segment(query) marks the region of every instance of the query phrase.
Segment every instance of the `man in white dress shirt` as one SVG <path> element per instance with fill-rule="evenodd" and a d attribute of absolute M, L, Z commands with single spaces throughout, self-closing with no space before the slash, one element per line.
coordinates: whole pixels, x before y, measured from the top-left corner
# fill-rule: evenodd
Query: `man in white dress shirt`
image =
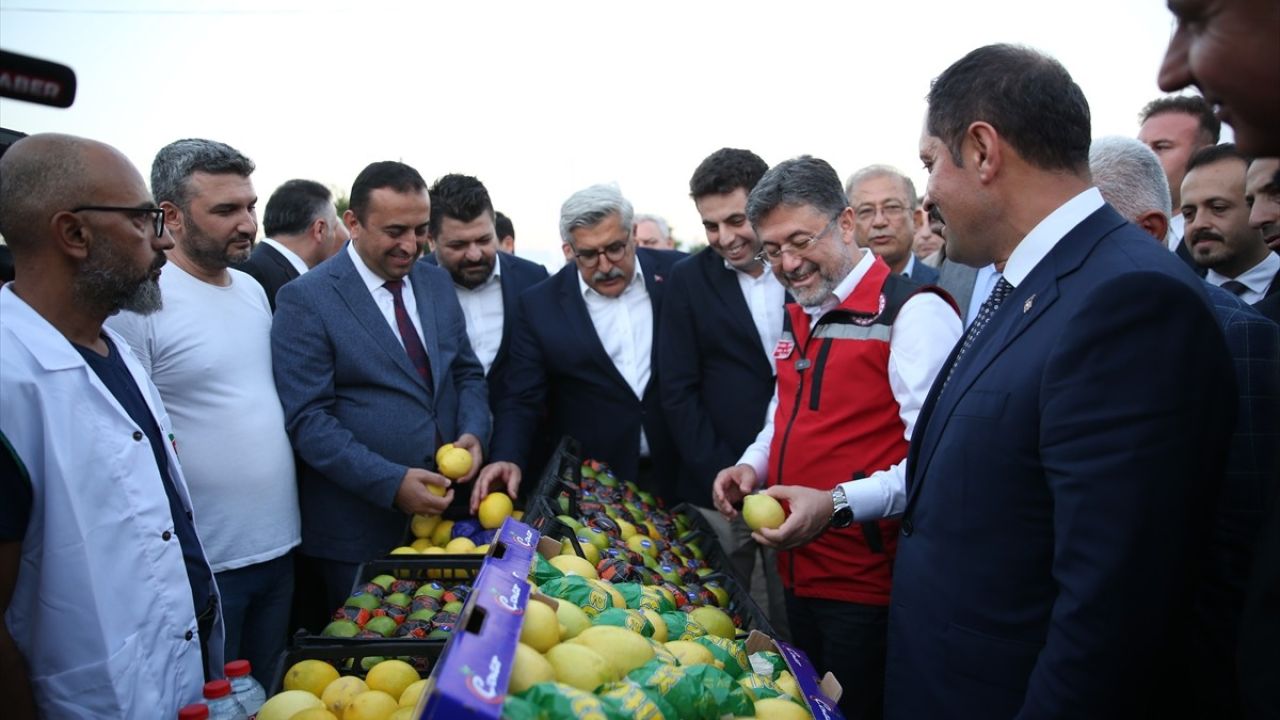
<path fill-rule="evenodd" d="M 275 297 L 280 287 L 335 254 L 349 240 L 349 233 L 337 214 L 331 190 L 312 180 L 294 179 L 283 184 L 273 192 L 267 203 L 263 216 L 263 229 L 266 235 L 256 246 L 248 260 L 233 267 L 252 276 L 262 285 L 273 313 L 275 309 Z"/>

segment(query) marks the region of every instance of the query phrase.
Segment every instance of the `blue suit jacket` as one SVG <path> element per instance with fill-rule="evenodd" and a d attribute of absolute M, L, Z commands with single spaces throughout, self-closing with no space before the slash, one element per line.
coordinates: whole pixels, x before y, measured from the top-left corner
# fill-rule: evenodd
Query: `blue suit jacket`
<path fill-rule="evenodd" d="M 640 431 L 643 427 L 650 448 L 654 476 L 661 485 L 654 490 L 670 496 L 679 470 L 674 447 L 659 404 L 660 369 L 656 359 L 661 336 L 655 326 L 650 383 L 639 400 L 606 353 L 592 323 L 578 283 L 579 268 L 571 262 L 555 274 L 526 291 L 520 298 L 520 311 L 509 355 L 510 366 L 497 395 L 492 459 L 516 462 L 528 475 L 541 470 L 537 463 L 549 455 L 549 447 L 535 447 L 541 424 L 545 424 L 551 443 L 567 434 L 579 440 L 586 456 L 609 463 L 623 480 L 637 479 Z M 659 321 L 669 269 L 685 253 L 637 248 L 637 255 L 652 305 L 655 324 Z"/>
<path fill-rule="evenodd" d="M 406 280 L 412 284 L 434 382 L 433 388 L 427 388 L 344 250 L 280 289 L 272 333 L 273 364 L 277 387 L 291 440 L 301 460 L 299 496 L 302 521 L 302 553 L 345 562 L 361 562 L 382 554 L 400 542 L 405 515 L 393 506 L 395 494 L 408 467 L 432 468 L 438 439 L 449 442 L 468 432 L 487 444 L 491 425 L 482 368 L 469 346 L 463 316 L 447 271 L 417 262 Z"/>
<path fill-rule="evenodd" d="M 774 389 L 774 375 L 734 270 L 726 268 L 722 256 L 708 248 L 674 265 L 666 287 L 660 328 L 660 398 L 667 421 L 690 481 L 677 488 L 677 498 L 705 507 L 711 507 L 711 484 L 719 470 L 734 465 L 765 423 L 767 408 Z"/>
<path fill-rule="evenodd" d="M 908 496 L 894 573 L 886 682 L 886 718 L 1128 718 L 1176 696 L 1177 679 L 1167 673 L 1190 621 L 1192 584 L 1204 558 L 1199 522 L 1216 502 L 1235 408 L 1236 389 L 1227 349 L 1200 282 L 1172 255 L 1105 205 L 1070 231 L 1010 295 L 955 369 L 943 393 L 944 368 L 921 411 L 908 458 Z"/>
<path fill-rule="evenodd" d="M 495 405 L 498 389 L 509 365 L 508 359 L 514 323 L 518 313 L 518 303 L 520 294 L 530 287 L 548 278 L 549 274 L 543 265 L 502 252 L 497 252 L 497 258 L 501 271 L 501 284 L 503 308 L 503 321 L 502 337 L 498 351 L 486 377 L 489 390 L 489 401 L 491 409 Z M 438 263 L 435 254 L 426 254 L 422 261 L 436 267 Z"/>

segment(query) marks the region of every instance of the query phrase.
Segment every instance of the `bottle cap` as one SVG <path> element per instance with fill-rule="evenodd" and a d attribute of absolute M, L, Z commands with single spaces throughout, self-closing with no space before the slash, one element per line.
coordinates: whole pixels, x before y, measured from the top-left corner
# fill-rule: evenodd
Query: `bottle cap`
<path fill-rule="evenodd" d="M 215 699 L 230 695 L 231 689 L 229 681 L 224 679 L 207 682 L 203 688 L 203 694 L 206 699 Z"/>
<path fill-rule="evenodd" d="M 225 674 L 229 677 L 242 677 L 250 674 L 252 669 L 249 660 L 241 659 L 226 663 L 224 668 Z"/>
<path fill-rule="evenodd" d="M 178 720 L 207 720 L 209 713 L 207 706 L 202 703 L 195 703 L 183 707 L 178 711 Z"/>

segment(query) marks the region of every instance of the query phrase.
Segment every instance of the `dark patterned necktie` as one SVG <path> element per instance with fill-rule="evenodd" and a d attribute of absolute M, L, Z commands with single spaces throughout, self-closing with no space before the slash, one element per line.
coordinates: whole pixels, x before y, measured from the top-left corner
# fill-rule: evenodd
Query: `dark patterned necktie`
<path fill-rule="evenodd" d="M 402 297 L 403 280 L 395 280 L 384 283 L 384 287 L 391 292 L 393 297 L 396 322 L 403 344 L 411 362 L 429 389 L 433 387 L 432 375 L 426 351 L 424 346 L 409 316 Z"/>
<path fill-rule="evenodd" d="M 1243 295 L 1248 290 L 1247 286 L 1240 282 L 1235 280 L 1229 280 L 1221 285 L 1220 287 L 1238 297 Z"/>
<path fill-rule="evenodd" d="M 1014 288 L 1004 277 L 1000 277 L 996 285 L 988 297 L 980 307 L 974 322 L 970 325 L 962 339 L 960 348 L 949 368 L 944 383 L 944 389 L 962 358 L 988 323 L 995 312 Z"/>

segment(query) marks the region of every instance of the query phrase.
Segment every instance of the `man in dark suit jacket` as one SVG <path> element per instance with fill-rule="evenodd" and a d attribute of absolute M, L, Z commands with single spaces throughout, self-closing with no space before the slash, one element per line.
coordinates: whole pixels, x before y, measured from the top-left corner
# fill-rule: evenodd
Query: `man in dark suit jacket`
<path fill-rule="evenodd" d="M 319 560 L 331 608 L 340 605 L 350 589 L 358 563 L 382 555 L 399 543 L 407 513 L 440 513 L 454 497 L 452 488 L 439 497 L 428 488 L 449 488 L 450 482 L 433 471 L 436 447 L 448 441 L 473 453 L 473 469 L 458 482 L 470 481 L 482 463 L 482 449 L 490 435 L 490 417 L 482 368 L 470 347 L 463 316 L 447 272 L 416 261 L 427 238 L 430 209 L 426 183 L 412 167 L 391 161 L 370 164 L 355 180 L 345 220 L 353 240 L 346 249 L 281 290 L 272 334 L 274 372 L 291 440 L 304 465 L 299 475 L 303 554 Z"/>
<path fill-rule="evenodd" d="M 869 248 L 887 264 L 892 272 L 903 274 L 925 286 L 938 283 L 939 274 L 936 269 L 916 259 L 912 249 L 916 228 L 928 222 L 913 183 L 905 174 L 887 165 L 873 165 L 858 170 L 847 179 L 844 187 L 857 220 L 855 238 L 860 246 Z"/>
<path fill-rule="evenodd" d="M 1217 499 L 1235 406 L 1230 358 L 1199 281 L 1103 202 L 1088 180 L 1089 110 L 1082 92 L 1059 63 L 1030 49 L 1001 45 L 975 49 L 933 81 L 920 151 L 930 175 L 928 195 L 947 223 L 951 257 L 976 267 L 993 261 L 1004 275 L 936 381 L 918 419 L 908 459 L 908 488 L 891 598 L 886 718 L 1134 717 L 1178 707 L 1185 634 L 1195 578 L 1203 565 L 1198 522 Z"/>
<path fill-rule="evenodd" d="M 633 208 L 614 186 L 596 185 L 575 193 L 561 207 L 560 234 L 575 259 L 550 278 L 523 293 L 510 352 L 509 365 L 496 401 L 493 460 L 513 462 L 527 473 L 537 457 L 545 457 L 549 447 L 534 448 L 539 422 L 546 422 L 551 440 L 567 434 L 580 441 L 585 455 L 609 463 L 623 480 L 632 480 L 672 500 L 680 472 L 675 449 L 659 403 L 656 322 L 660 315 L 665 285 L 671 266 L 685 254 L 674 251 L 638 249 L 632 235 Z M 499 473 L 485 477 L 485 483 L 509 482 L 509 476 Z M 488 487 L 475 490 L 482 495 Z"/>
<path fill-rule="evenodd" d="M 429 190 L 432 202 L 430 231 L 433 250 L 423 261 L 443 268 L 449 272 L 467 323 L 467 332 L 473 349 L 485 370 L 491 410 L 495 405 L 498 389 L 509 366 L 509 347 L 520 293 L 548 277 L 548 271 L 541 265 L 499 251 L 494 211 L 487 189 L 474 177 L 450 173 L 436 180 Z M 476 491 L 483 485 L 477 482 L 469 496 L 455 496 L 454 506 L 468 507 L 474 515 L 482 498 Z M 486 467 L 480 472 L 490 474 L 502 472 L 500 467 Z M 518 467 L 505 470 L 519 480 Z"/>
<path fill-rule="evenodd" d="M 773 351 L 782 333 L 784 304 L 789 301 L 785 288 L 759 257 L 762 246 L 746 216 L 747 196 L 769 166 L 749 150 L 723 148 L 703 160 L 690 179 L 690 191 L 706 231 L 709 248 L 675 264 L 667 284 L 660 327 L 659 359 L 662 407 L 690 481 L 678 488 L 678 498 L 696 505 L 711 524 L 740 578 L 749 590 L 756 561 L 763 551 L 740 516 L 729 522 L 712 507 L 711 486 L 720 469 L 734 465 L 764 425 L 774 385 Z M 762 559 L 771 625 L 787 638 L 785 600 L 772 551 L 765 551 Z"/>
<path fill-rule="evenodd" d="M 293 179 L 281 185 L 268 200 L 263 216 L 264 238 L 257 244 L 248 260 L 233 267 L 252 276 L 262 285 L 273 313 L 276 306 L 275 298 L 279 288 L 335 254 L 349 240 L 349 233 L 337 215 L 332 193 L 325 186 L 310 180 Z"/>

